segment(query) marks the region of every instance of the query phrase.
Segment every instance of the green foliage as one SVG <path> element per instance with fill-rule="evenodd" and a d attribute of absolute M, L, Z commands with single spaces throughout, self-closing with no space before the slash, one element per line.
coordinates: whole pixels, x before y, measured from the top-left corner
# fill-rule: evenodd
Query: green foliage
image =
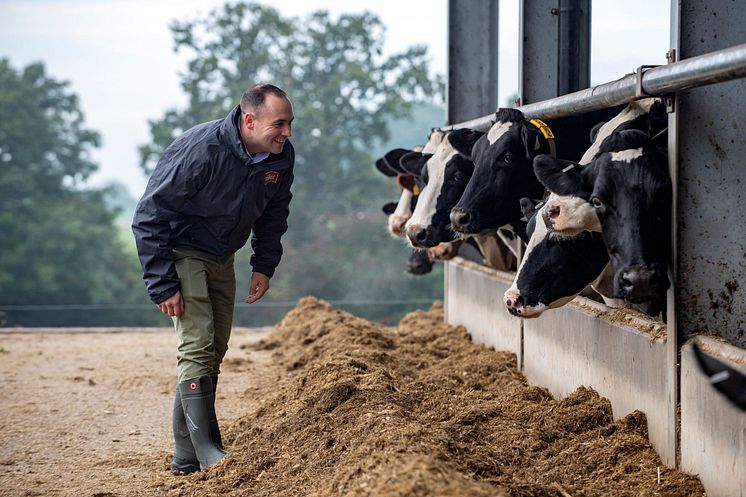
<path fill-rule="evenodd" d="M 106 207 L 107 190 L 85 190 L 79 186 L 97 167 L 90 158 L 90 151 L 99 145 L 99 134 L 85 127 L 77 96 L 68 90 L 67 84 L 47 76 L 43 65 L 36 62 L 17 72 L 6 59 L 0 59 L 0 231 L 0 305 L 119 303 L 140 301 L 141 285 L 134 261 L 125 257 L 113 223 L 118 211 Z M 22 324 L 37 324 L 32 316 Z"/>
<path fill-rule="evenodd" d="M 409 251 L 401 241 L 391 239 L 385 232 L 386 219 L 379 209 L 385 202 L 398 200 L 399 189 L 375 170 L 373 162 L 390 138 L 389 125 L 397 119 L 407 131 L 421 127 L 420 135 L 394 145 L 408 147 L 424 143 L 430 126 L 441 124 L 443 119 L 414 127 L 411 118 L 414 107 L 441 99 L 443 85 L 439 78 L 429 78 L 426 47 L 416 46 L 390 56 L 382 56 L 385 28 L 374 13 L 344 14 L 335 19 L 321 10 L 302 18 L 284 18 L 273 8 L 252 3 L 239 2 L 221 7 L 203 19 L 175 22 L 172 26 L 176 49 L 192 55 L 180 83 L 190 102 L 185 109 L 169 109 L 161 119 L 150 122 L 151 142 L 141 147 L 141 167 L 149 174 L 161 153 L 176 136 L 193 125 L 225 116 L 248 87 L 257 82 L 272 82 L 285 90 L 293 101 L 295 118 L 292 141 L 296 150 L 296 173 L 289 231 L 284 238 L 285 255 L 273 282 L 269 299 L 292 300 L 309 293 L 326 299 L 375 298 L 428 298 L 442 295 L 442 273 L 418 278 L 403 275 Z M 237 256 L 238 295 L 242 298 L 248 284 L 248 248 Z"/>

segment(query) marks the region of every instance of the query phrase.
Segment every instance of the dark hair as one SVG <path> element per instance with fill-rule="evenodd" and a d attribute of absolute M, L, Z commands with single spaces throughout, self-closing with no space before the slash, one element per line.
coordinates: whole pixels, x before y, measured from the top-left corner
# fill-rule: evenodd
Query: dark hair
<path fill-rule="evenodd" d="M 267 95 L 271 94 L 289 101 L 287 94 L 280 88 L 271 84 L 259 83 L 248 89 L 243 95 L 240 101 L 240 106 L 242 114 L 249 112 L 257 113 L 263 107 Z"/>

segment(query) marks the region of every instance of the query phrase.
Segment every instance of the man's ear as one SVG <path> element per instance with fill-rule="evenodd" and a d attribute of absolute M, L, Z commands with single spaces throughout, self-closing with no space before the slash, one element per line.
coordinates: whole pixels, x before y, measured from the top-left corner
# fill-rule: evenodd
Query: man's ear
<path fill-rule="evenodd" d="M 400 166 L 406 173 L 417 177 L 421 177 L 422 169 L 425 164 L 432 156 L 432 154 L 424 154 L 417 152 L 409 152 L 401 157 L 399 162 Z"/>
<path fill-rule="evenodd" d="M 584 169 L 591 166 L 582 167 L 573 162 L 569 161 L 556 159 L 548 155 L 543 154 L 534 158 L 533 164 L 533 168 L 537 178 L 548 190 L 559 195 L 576 195 L 582 191 L 584 179 L 582 173 Z"/>
<path fill-rule="evenodd" d="M 247 112 L 241 115 L 241 117 L 245 126 L 249 129 L 253 129 L 255 120 L 255 115 L 251 112 Z"/>
<path fill-rule="evenodd" d="M 461 129 L 455 130 L 448 134 L 448 139 L 451 145 L 461 154 L 467 157 L 471 157 L 471 152 L 475 144 L 484 134 L 483 132 L 465 128 Z"/>

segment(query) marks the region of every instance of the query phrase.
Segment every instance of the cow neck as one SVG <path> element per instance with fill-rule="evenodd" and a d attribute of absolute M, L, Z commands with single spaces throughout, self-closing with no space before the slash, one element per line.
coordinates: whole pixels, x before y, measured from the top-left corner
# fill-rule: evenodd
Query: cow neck
<path fill-rule="evenodd" d="M 547 124 L 542 121 L 538 119 L 531 119 L 529 122 L 536 127 L 544 138 L 548 145 L 551 157 L 556 158 L 556 152 L 555 137 L 552 131 Z"/>

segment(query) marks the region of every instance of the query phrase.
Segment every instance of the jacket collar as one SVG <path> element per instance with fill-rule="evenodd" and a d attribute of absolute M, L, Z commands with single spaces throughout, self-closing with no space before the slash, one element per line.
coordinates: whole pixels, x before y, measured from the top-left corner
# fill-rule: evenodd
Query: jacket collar
<path fill-rule="evenodd" d="M 251 157 L 245 150 L 241 137 L 239 129 L 240 107 L 236 105 L 222 121 L 220 128 L 221 135 L 224 141 L 234 155 L 242 161 L 248 164 L 251 163 Z"/>

